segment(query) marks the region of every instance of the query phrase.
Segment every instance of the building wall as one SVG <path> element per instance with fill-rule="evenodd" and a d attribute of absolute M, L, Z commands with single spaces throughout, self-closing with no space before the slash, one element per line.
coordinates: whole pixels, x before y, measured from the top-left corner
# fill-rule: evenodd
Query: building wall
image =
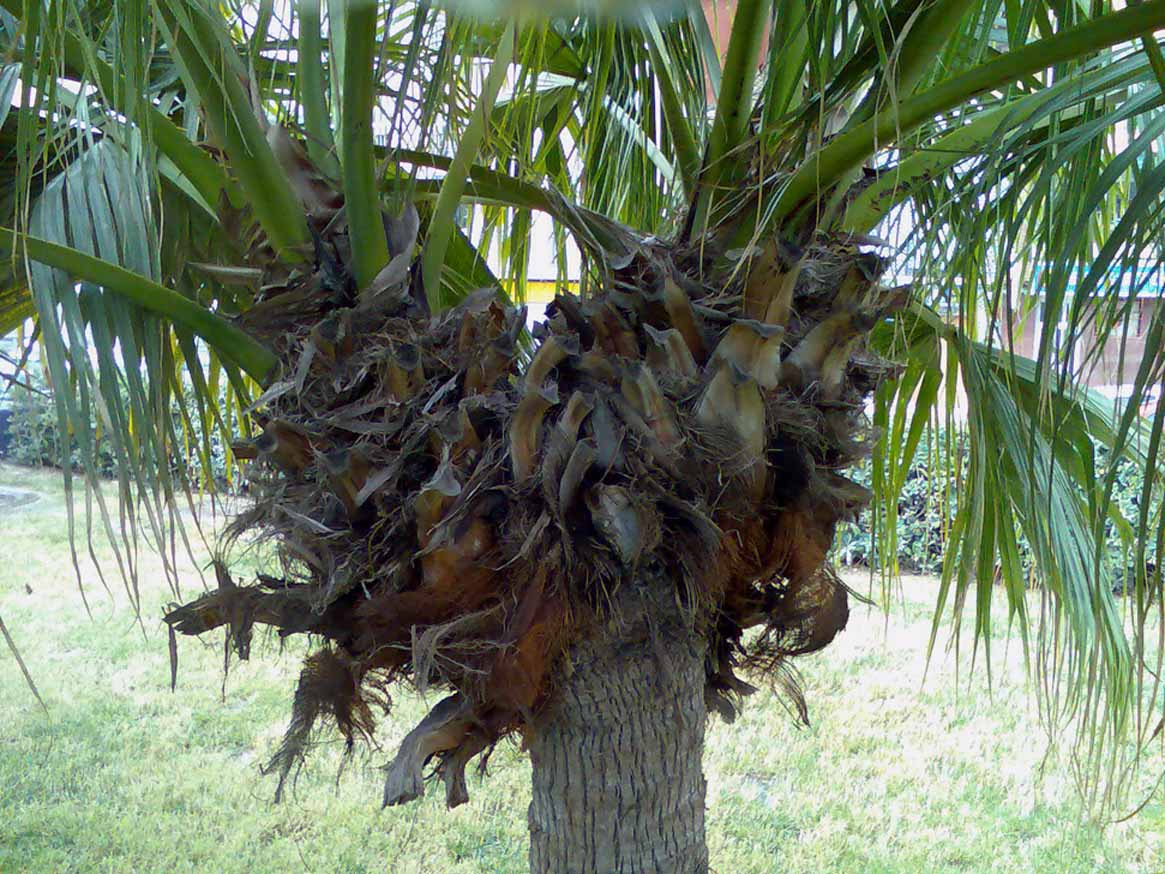
<path fill-rule="evenodd" d="M 702 0 L 703 9 L 722 62 L 726 56 L 731 34 L 731 30 L 737 6 L 737 0 Z M 758 66 L 763 65 L 768 45 L 768 34 L 769 26 L 766 22 Z"/>
<path fill-rule="evenodd" d="M 1161 302 L 1153 299 L 1139 299 L 1133 305 L 1128 322 L 1127 333 L 1119 329 L 1113 333 L 1126 333 L 1123 344 L 1119 336 L 1110 337 L 1101 350 L 1094 368 L 1085 374 L 1088 385 L 1093 386 L 1133 383 L 1145 352 L 1147 331 Z M 1093 332 L 1090 328 L 1086 349 L 1096 349 L 1096 340 Z"/>
<path fill-rule="evenodd" d="M 732 23 L 737 5 L 737 0 L 703 0 L 704 12 L 722 59 L 726 52 L 730 36 Z"/>
<path fill-rule="evenodd" d="M 1120 386 L 1132 384 L 1145 353 L 1146 333 L 1156 311 L 1162 304 L 1160 300 L 1143 298 L 1134 303 L 1129 317 L 1127 335 L 1124 339 L 1122 356 L 1122 330 L 1118 327 L 1109 338 L 1097 355 L 1094 328 L 1088 327 L 1077 340 L 1073 361 L 1074 368 L 1087 386 L 1104 390 L 1110 394 L 1119 393 Z M 1034 359 L 1038 354 L 1038 338 L 1043 327 L 1034 313 L 1029 315 L 1021 328 L 1017 328 L 1015 338 L 1015 353 Z"/>

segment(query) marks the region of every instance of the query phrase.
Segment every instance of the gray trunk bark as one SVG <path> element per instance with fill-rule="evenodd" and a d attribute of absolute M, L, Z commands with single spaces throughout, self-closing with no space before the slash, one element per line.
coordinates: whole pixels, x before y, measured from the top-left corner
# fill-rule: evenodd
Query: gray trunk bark
<path fill-rule="evenodd" d="M 654 580 L 651 584 L 624 585 L 616 598 L 615 615 L 589 639 L 570 650 L 566 675 L 540 720 L 530 751 L 533 767 L 533 793 L 529 813 L 531 874 L 702 874 L 709 869 L 704 827 L 705 793 L 702 758 L 706 712 L 704 697 L 706 644 L 676 604 L 674 586 Z"/>

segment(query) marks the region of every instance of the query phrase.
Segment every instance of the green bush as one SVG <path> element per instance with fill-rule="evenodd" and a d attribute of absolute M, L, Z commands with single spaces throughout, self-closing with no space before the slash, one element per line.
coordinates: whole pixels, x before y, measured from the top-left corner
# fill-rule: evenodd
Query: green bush
<path fill-rule="evenodd" d="M 1136 464 L 1123 457 L 1116 462 L 1111 501 L 1134 531 L 1139 525 L 1144 479 Z M 1134 588 L 1137 573 L 1135 552 L 1132 543 L 1124 543 L 1117 525 L 1110 516 L 1106 522 L 1106 547 L 1112 574 L 1112 587 L 1114 592 L 1130 591 Z M 1153 510 L 1160 505 L 1161 495 L 1156 488 L 1150 498 L 1148 520 L 1148 535 L 1144 541 L 1144 565 L 1142 569 L 1148 577 L 1155 571 L 1157 562 L 1156 545 L 1157 515 Z M 1100 461 L 1103 473 L 1108 463 L 1107 455 L 1102 452 Z"/>
<path fill-rule="evenodd" d="M 0 458 L 13 463 L 33 467 L 57 467 L 61 460 L 61 448 L 55 402 L 49 396 L 17 386 L 10 390 L 6 403 L 9 413 L 7 443 L 0 450 Z M 196 444 L 201 440 L 199 421 L 194 417 L 191 423 L 194 429 L 188 452 L 174 454 L 173 470 L 185 467 L 194 483 L 203 474 L 201 457 Z M 226 445 L 216 430 L 210 437 L 210 475 L 220 488 L 225 487 Z M 103 476 L 112 477 L 117 474 L 117 459 L 107 442 L 97 439 L 98 472 Z M 171 412 L 176 434 L 182 434 L 182 417 L 176 403 Z M 79 466 L 79 449 L 75 438 L 70 446 L 74 468 Z M 98 434 L 95 417 L 91 417 L 90 425 L 91 433 Z M 35 380 L 33 387 L 44 390 L 43 384 Z"/>
<path fill-rule="evenodd" d="M 47 466 L 57 463 L 59 455 L 55 412 L 51 400 L 23 389 L 15 388 L 12 393 L 8 426 L 8 438 L 4 454 L 6 460 L 28 466 Z"/>
<path fill-rule="evenodd" d="M 5 460 L 27 466 L 59 466 L 61 458 L 61 448 L 56 407 L 51 398 L 33 391 L 17 387 L 12 390 L 13 396 L 10 401 L 9 437 L 4 454 Z M 98 449 L 99 470 L 103 476 L 112 476 L 115 472 L 115 460 L 111 451 L 99 444 Z M 75 439 L 72 448 L 75 458 L 77 449 Z"/>
<path fill-rule="evenodd" d="M 955 512 L 956 482 L 954 459 L 942 448 L 944 435 L 940 432 L 934 435 L 924 435 L 916 451 L 899 498 L 897 515 L 898 561 L 902 570 L 933 575 L 941 570 L 945 541 L 945 520 Z M 865 512 L 858 522 L 839 527 L 835 545 L 836 556 L 842 564 L 868 566 L 874 561 L 875 539 L 871 526 L 871 512 Z M 870 488 L 872 481 L 872 462 L 868 461 L 847 473 L 848 477 Z"/>
<path fill-rule="evenodd" d="M 897 524 L 898 560 L 900 568 L 905 571 L 925 574 L 940 574 L 946 545 L 945 526 L 955 514 L 958 479 L 965 471 L 965 454 L 958 451 L 958 437 L 952 443 L 952 451 L 946 451 L 946 433 L 940 431 L 924 434 L 907 475 L 898 504 Z M 872 511 L 867 511 L 857 523 L 840 526 L 835 543 L 835 559 L 843 564 L 868 566 L 876 562 L 874 533 L 871 527 Z M 1111 502 L 1134 528 L 1139 517 L 1143 477 L 1136 463 L 1126 458 L 1117 459 Z M 1121 541 L 1117 525 L 1110 517 L 1106 527 L 1106 547 L 1114 590 L 1118 590 L 1133 577 L 1133 554 Z M 869 487 L 872 481 L 872 462 L 868 462 L 846 473 L 852 479 Z M 1097 452 L 1096 462 L 1101 476 L 1107 474 L 1108 454 L 1102 449 Z M 1146 545 L 1146 561 L 1151 571 L 1156 561 L 1155 544 L 1151 538 Z M 1030 555 L 1020 538 L 1021 559 L 1028 565 Z M 1155 529 L 1155 517 L 1150 516 L 1150 528 Z M 1150 506 L 1155 506 L 1160 497 L 1155 496 Z"/>

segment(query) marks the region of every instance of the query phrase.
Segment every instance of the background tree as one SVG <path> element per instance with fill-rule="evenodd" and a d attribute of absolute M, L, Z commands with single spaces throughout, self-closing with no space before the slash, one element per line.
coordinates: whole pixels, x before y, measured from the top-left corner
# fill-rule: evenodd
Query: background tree
<path fill-rule="evenodd" d="M 0 331 L 34 320 L 62 431 L 75 433 L 88 503 L 112 539 L 132 598 L 138 536 L 174 550 L 175 507 L 196 489 L 174 451 L 195 434 L 208 458 L 216 430 L 247 462 L 254 501 L 221 541 L 217 588 L 166 617 L 183 634 L 225 627 L 231 647 L 246 658 L 255 622 L 320 640 L 302 673 L 286 738 L 272 761 L 282 786 L 324 718 L 350 740 L 369 733 L 394 681 L 449 692 L 404 742 L 386 779 L 386 804 L 416 798 L 430 763 L 454 805 L 466 800 L 465 767 L 510 732 L 521 733 L 534 762 L 530 865 L 534 871 L 705 871 L 701 748 L 707 711 L 731 717 L 754 676 L 778 681 L 804 713 L 788 658 L 825 646 L 846 623 L 848 593 L 824 563 L 837 525 L 871 498 L 840 472 L 871 451 L 881 542 L 891 544 L 897 495 L 926 423 L 966 399 L 968 465 L 936 613 L 976 597 L 975 643 L 990 646 L 990 597 L 1005 594 L 1034 667 L 1048 724 L 1082 732 L 1084 784 L 1119 794 L 1122 774 L 1154 732 L 1159 655 L 1144 637 L 1160 575 L 1138 572 L 1130 616 L 1121 617 L 1105 577 L 1103 533 L 1112 518 L 1142 560 L 1148 535 L 1163 533 L 1154 490 L 1162 415 L 1143 427 L 1134 403 L 1115 411 L 1074 384 L 1074 364 L 1046 331 L 1035 361 L 1016 357 L 1007 340 L 1032 306 L 1031 275 L 1041 269 L 1043 320 L 1104 338 L 1128 329 L 1129 303 L 1106 278 L 1160 252 L 1164 62 L 1152 31 L 1165 25 L 1165 0 L 1130 6 L 904 0 L 892 5 L 739 0 L 723 64 L 699 6 L 645 7 L 622 17 L 565 9 L 550 18 L 517 6 L 499 21 L 420 3 L 203 4 L 1 0 L 5 65 L 0 75 L 5 263 Z M 550 215 L 561 266 L 569 237 L 583 254 L 582 296 L 560 295 L 532 338 L 483 257 L 496 247 L 515 298 L 523 296 L 534 212 Z M 1120 518 L 1095 455 L 1101 444 L 1147 469 L 1139 519 Z M 240 536 L 275 544 L 277 557 L 252 585 L 230 576 L 230 547 Z M 1138 399 L 1160 374 L 1160 311 L 1134 388 Z M 1029 545 L 1041 591 L 1038 623 L 1030 623 L 1020 542 Z M 892 253 L 870 233 L 885 219 L 908 224 L 908 253 Z M 99 448 L 113 455 L 119 494 L 109 500 L 96 473 Z M 893 260 L 908 255 L 919 269 L 911 287 L 894 287 Z M 455 220 L 470 205 L 472 238 Z"/>

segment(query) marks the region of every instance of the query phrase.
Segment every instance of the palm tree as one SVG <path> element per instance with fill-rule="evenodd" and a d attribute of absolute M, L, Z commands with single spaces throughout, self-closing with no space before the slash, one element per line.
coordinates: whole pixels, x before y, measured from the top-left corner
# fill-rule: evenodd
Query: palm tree
<path fill-rule="evenodd" d="M 1143 425 L 1135 402 L 1115 411 L 1074 381 L 1090 363 L 1065 353 L 1086 333 L 1097 345 L 1126 334 L 1132 305 L 1108 277 L 1161 252 L 1165 65 L 1153 30 L 1165 27 L 1165 0 L 1130 5 L 901 0 L 890 5 L 739 0 L 723 57 L 698 3 L 596 10 L 511 8 L 500 21 L 422 2 L 243 3 L 1 0 L 4 271 L 0 331 L 13 334 L 32 318 L 64 434 L 72 433 L 91 511 L 113 540 L 132 596 L 138 533 L 172 550 L 176 506 L 200 487 L 179 459 L 190 450 L 207 463 L 218 439 L 247 464 L 252 501 L 219 543 L 218 587 L 166 616 L 173 631 L 197 635 L 221 626 L 244 658 L 256 623 L 320 641 L 303 667 L 290 726 L 272 762 L 282 785 L 325 720 L 352 742 L 370 734 L 395 682 L 448 693 L 408 736 L 387 773 L 385 804 L 418 797 L 431 764 L 451 806 L 467 801 L 465 767 L 508 734 L 519 733 L 533 758 L 532 871 L 706 871 L 701 755 L 706 714 L 732 716 L 758 676 L 781 684 L 803 710 L 789 658 L 825 647 L 846 624 L 849 594 L 825 562 L 837 526 L 871 501 L 891 573 L 897 496 L 927 423 L 966 407 L 966 468 L 936 613 L 976 597 L 975 643 L 990 647 L 990 597 L 1006 596 L 1031 659 L 1047 721 L 1084 737 L 1083 783 L 1114 793 L 1154 730 L 1159 656 L 1145 636 L 1161 576 L 1140 571 L 1124 617 L 1106 582 L 1105 532 L 1114 525 L 1144 569 L 1149 532 L 1162 536 L 1154 488 L 1163 415 Z M 536 215 L 547 216 L 560 268 L 571 245 L 581 253 L 581 295 L 559 294 L 531 336 L 521 309 Z M 1118 514 L 1100 452 L 1133 457 L 1148 470 L 1138 519 Z M 1017 355 L 1010 341 L 1038 298 L 1044 322 L 1066 325 L 1065 347 L 1046 331 L 1032 360 Z M 231 576 L 231 545 L 241 538 L 273 545 L 273 560 L 253 583 Z M 1155 314 L 1133 389 L 1138 399 L 1159 376 L 1165 318 Z M 116 458 L 118 498 L 105 500 L 94 463 L 101 444 Z M 867 454 L 875 458 L 873 496 L 842 473 Z M 1041 592 L 1035 617 L 1026 596 L 1029 558 Z M 898 251 L 872 235 L 908 230 Z"/>

